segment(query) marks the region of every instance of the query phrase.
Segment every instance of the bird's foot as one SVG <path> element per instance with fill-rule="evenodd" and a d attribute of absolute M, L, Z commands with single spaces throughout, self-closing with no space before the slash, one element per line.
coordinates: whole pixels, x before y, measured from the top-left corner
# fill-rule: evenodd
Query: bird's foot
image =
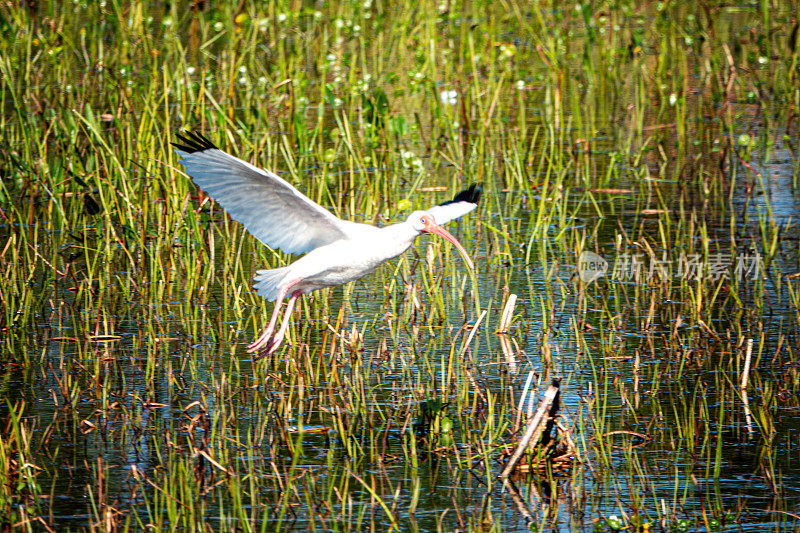
<path fill-rule="evenodd" d="M 256 352 L 268 344 L 272 335 L 272 330 L 267 329 L 255 340 L 251 344 L 247 346 L 247 353 L 251 353 Z"/>
<path fill-rule="evenodd" d="M 248 346 L 247 353 L 259 353 L 254 357 L 254 361 L 258 361 L 275 353 L 282 342 L 284 338 L 275 336 L 275 337 L 266 339 L 259 343 L 261 339 Z"/>
<path fill-rule="evenodd" d="M 264 345 L 268 343 L 268 339 L 262 343 L 260 339 L 258 339 L 249 345 L 248 344 L 246 351 L 251 354 L 260 350 Z"/>
<path fill-rule="evenodd" d="M 248 353 L 254 353 L 256 354 L 253 359 L 253 361 L 259 361 L 273 354 L 277 347 L 272 339 L 268 339 L 263 345 L 252 349 L 248 346 Z"/>
<path fill-rule="evenodd" d="M 258 351 L 270 343 L 273 330 L 272 328 L 267 328 L 262 333 L 256 340 L 247 347 L 247 353 L 253 353 Z"/>

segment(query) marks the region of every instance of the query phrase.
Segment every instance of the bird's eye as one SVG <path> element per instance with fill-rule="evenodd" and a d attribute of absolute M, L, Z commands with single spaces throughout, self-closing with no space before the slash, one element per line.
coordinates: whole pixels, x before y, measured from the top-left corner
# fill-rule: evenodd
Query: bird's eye
<path fill-rule="evenodd" d="M 428 225 L 429 223 L 429 219 L 427 216 L 423 216 L 422 218 L 421 216 L 420 222 L 424 225 Z"/>

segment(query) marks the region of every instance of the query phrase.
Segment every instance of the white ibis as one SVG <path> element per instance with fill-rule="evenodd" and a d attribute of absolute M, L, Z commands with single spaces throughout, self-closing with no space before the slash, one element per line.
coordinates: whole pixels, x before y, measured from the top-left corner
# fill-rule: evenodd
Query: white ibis
<path fill-rule="evenodd" d="M 260 169 L 219 149 L 201 133 L 187 132 L 177 135 L 179 142 L 173 144 L 187 173 L 199 187 L 220 204 L 232 218 L 242 223 L 251 234 L 270 248 L 279 248 L 288 253 L 307 254 L 285 267 L 257 271 L 254 287 L 259 295 L 269 300 L 277 301 L 267 328 L 248 348 L 249 354 L 266 347 L 266 355 L 273 354 L 283 340 L 295 302 L 299 296 L 319 289 L 340 285 L 360 278 L 373 271 L 382 263 L 403 253 L 421 233 L 433 233 L 451 242 L 463 256 L 470 269 L 474 268 L 465 248 L 442 225 L 475 209 L 481 195 L 481 186 L 474 184 L 456 195 L 454 199 L 424 211 L 414 211 L 406 221 L 381 228 L 369 225 L 342 220 L 304 195 L 289 183 L 270 171 Z M 273 336 L 282 301 L 290 295 L 280 330 Z"/>

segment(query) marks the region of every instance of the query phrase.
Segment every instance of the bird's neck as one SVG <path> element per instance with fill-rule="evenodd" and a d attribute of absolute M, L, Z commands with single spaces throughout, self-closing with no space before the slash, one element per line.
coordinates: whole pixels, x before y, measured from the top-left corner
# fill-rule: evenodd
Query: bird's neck
<path fill-rule="evenodd" d="M 406 251 L 413 243 L 415 239 L 420 233 L 412 228 L 410 224 L 403 222 L 381 228 L 379 236 L 379 241 L 378 245 L 384 248 L 388 257 L 395 257 Z"/>

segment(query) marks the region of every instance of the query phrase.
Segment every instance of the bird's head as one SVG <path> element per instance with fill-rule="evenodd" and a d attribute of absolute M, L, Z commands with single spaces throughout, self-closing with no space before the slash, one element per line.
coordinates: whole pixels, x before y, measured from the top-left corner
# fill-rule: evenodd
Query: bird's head
<path fill-rule="evenodd" d="M 436 225 L 433 215 L 425 211 L 415 211 L 409 215 L 407 222 L 413 229 L 419 233 L 426 232 L 431 225 Z"/>
<path fill-rule="evenodd" d="M 459 241 L 450 233 L 436 222 L 432 214 L 425 211 L 415 211 L 409 217 L 407 222 L 413 229 L 419 233 L 430 233 L 435 234 L 449 241 L 459 250 L 470 269 L 474 269 L 474 266 L 466 251 Z"/>

